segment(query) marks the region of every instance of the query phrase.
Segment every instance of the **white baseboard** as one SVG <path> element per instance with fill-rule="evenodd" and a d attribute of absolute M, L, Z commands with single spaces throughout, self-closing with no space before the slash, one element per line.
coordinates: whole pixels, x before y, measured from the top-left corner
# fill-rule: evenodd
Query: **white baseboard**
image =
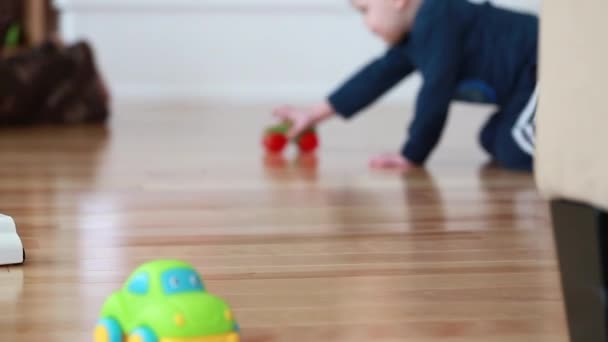
<path fill-rule="evenodd" d="M 111 89 L 114 98 L 121 101 L 131 101 L 153 103 L 172 103 L 176 102 L 193 103 L 234 104 L 260 104 L 267 105 L 288 103 L 293 104 L 303 104 L 314 103 L 326 98 L 333 89 L 321 84 L 313 85 L 288 85 L 282 84 L 254 86 L 242 85 L 223 86 L 171 85 L 149 84 L 118 84 Z M 411 103 L 415 97 L 416 90 L 420 83 L 419 79 L 415 78 L 394 89 L 378 101 L 380 102 L 393 105 Z"/>
<path fill-rule="evenodd" d="M 261 9 L 266 10 L 270 9 L 277 10 L 300 10 L 343 11 L 348 10 L 350 6 L 348 1 L 336 0 L 338 1 L 316 0 L 54 0 L 55 6 L 64 11 L 76 11 L 85 12 L 125 10 L 128 11 L 134 10 L 141 11 L 167 11 L 174 12 L 185 11 L 189 12 L 193 11 L 246 9 L 244 10 Z"/>
<path fill-rule="evenodd" d="M 347 11 L 350 7 L 347 0 L 335 0 L 331 1 L 325 0 L 54 0 L 55 6 L 63 11 L 78 12 L 132 11 L 173 12 L 185 12 L 215 10 L 262 10 L 266 11 L 270 9 L 279 11 L 284 10 L 292 11 L 296 10 L 333 11 Z M 537 12 L 540 6 L 540 0 L 489 0 L 496 5 L 528 11 Z M 468 0 L 475 3 L 482 3 L 488 0 Z"/>
<path fill-rule="evenodd" d="M 174 101 L 195 102 L 230 103 L 234 102 L 255 103 L 270 103 L 279 101 L 288 101 L 288 99 L 296 99 L 300 102 L 304 101 L 317 99 L 324 95 L 314 90 L 319 88 L 302 86 L 298 87 L 269 87 L 266 85 L 263 89 L 258 87 L 239 86 L 225 87 L 212 87 L 189 85 L 134 84 L 119 84 L 112 88 L 113 97 L 122 100 L 131 100 L 161 102 L 176 102 Z"/>
<path fill-rule="evenodd" d="M 251 103 L 312 102 L 323 98 L 339 83 L 368 61 L 384 52 L 385 46 L 365 29 L 359 14 L 351 10 L 348 0 L 55 0 L 60 9 L 63 38 L 67 40 L 86 39 L 94 45 L 101 70 L 116 99 L 130 98 L 146 101 L 203 101 L 220 102 L 235 101 Z M 385 101 L 399 103 L 411 101 L 419 82 L 409 82 L 387 95 Z M 535 6 L 540 0 L 496 0 L 495 3 L 509 3 L 514 6 Z"/>

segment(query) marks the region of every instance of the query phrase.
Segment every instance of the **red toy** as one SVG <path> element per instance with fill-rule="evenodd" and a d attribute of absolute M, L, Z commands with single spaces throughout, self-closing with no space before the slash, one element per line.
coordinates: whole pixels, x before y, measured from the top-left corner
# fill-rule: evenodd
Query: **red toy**
<path fill-rule="evenodd" d="M 318 146 L 318 140 L 317 136 L 315 132 L 311 130 L 306 132 L 301 135 L 298 141 L 298 145 L 301 151 L 305 153 L 307 153 L 315 151 Z"/>
<path fill-rule="evenodd" d="M 282 123 L 271 127 L 266 130 L 263 140 L 263 144 L 268 152 L 273 153 L 282 153 L 288 142 L 287 134 L 289 130 L 290 126 L 288 123 Z M 314 128 L 310 128 L 295 138 L 293 142 L 298 146 L 301 153 L 310 153 L 315 151 L 319 145 L 319 140 Z"/>
<path fill-rule="evenodd" d="M 267 132 L 264 138 L 263 143 L 267 150 L 267 151 L 275 153 L 280 153 L 284 149 L 288 142 L 285 134 L 279 132 L 275 132 L 269 131 L 271 132 Z"/>

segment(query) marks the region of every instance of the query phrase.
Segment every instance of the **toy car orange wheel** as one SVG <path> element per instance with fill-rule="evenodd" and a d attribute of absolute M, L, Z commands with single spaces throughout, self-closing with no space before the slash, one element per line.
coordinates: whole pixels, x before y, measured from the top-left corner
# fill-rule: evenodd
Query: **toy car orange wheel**
<path fill-rule="evenodd" d="M 104 318 L 98 322 L 94 332 L 94 342 L 123 342 L 123 333 L 121 328 L 118 322 L 111 318 Z"/>

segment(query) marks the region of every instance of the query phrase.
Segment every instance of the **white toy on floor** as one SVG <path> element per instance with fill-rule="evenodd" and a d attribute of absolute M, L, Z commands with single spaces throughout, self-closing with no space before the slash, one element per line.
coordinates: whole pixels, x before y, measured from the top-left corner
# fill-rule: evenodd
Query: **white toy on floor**
<path fill-rule="evenodd" d="M 17 233 L 15 222 L 11 217 L 0 214 L 0 265 L 22 264 L 25 260 L 25 253 L 22 242 Z"/>

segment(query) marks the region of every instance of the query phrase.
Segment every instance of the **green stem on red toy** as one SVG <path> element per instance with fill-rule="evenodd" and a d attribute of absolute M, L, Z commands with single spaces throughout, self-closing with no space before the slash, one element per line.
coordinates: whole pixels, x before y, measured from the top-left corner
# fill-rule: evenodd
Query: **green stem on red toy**
<path fill-rule="evenodd" d="M 286 135 L 288 132 L 291 126 L 291 124 L 289 123 L 283 123 L 267 128 L 266 133 L 266 134 L 277 133 Z"/>
<path fill-rule="evenodd" d="M 291 123 L 287 122 L 284 122 L 268 128 L 266 131 L 266 134 L 280 134 L 287 135 L 291 127 Z M 301 137 L 309 133 L 315 133 L 316 135 L 316 131 L 315 127 L 312 127 L 305 130 L 298 135 L 293 139 L 292 140 L 296 142 L 300 141 Z"/>

